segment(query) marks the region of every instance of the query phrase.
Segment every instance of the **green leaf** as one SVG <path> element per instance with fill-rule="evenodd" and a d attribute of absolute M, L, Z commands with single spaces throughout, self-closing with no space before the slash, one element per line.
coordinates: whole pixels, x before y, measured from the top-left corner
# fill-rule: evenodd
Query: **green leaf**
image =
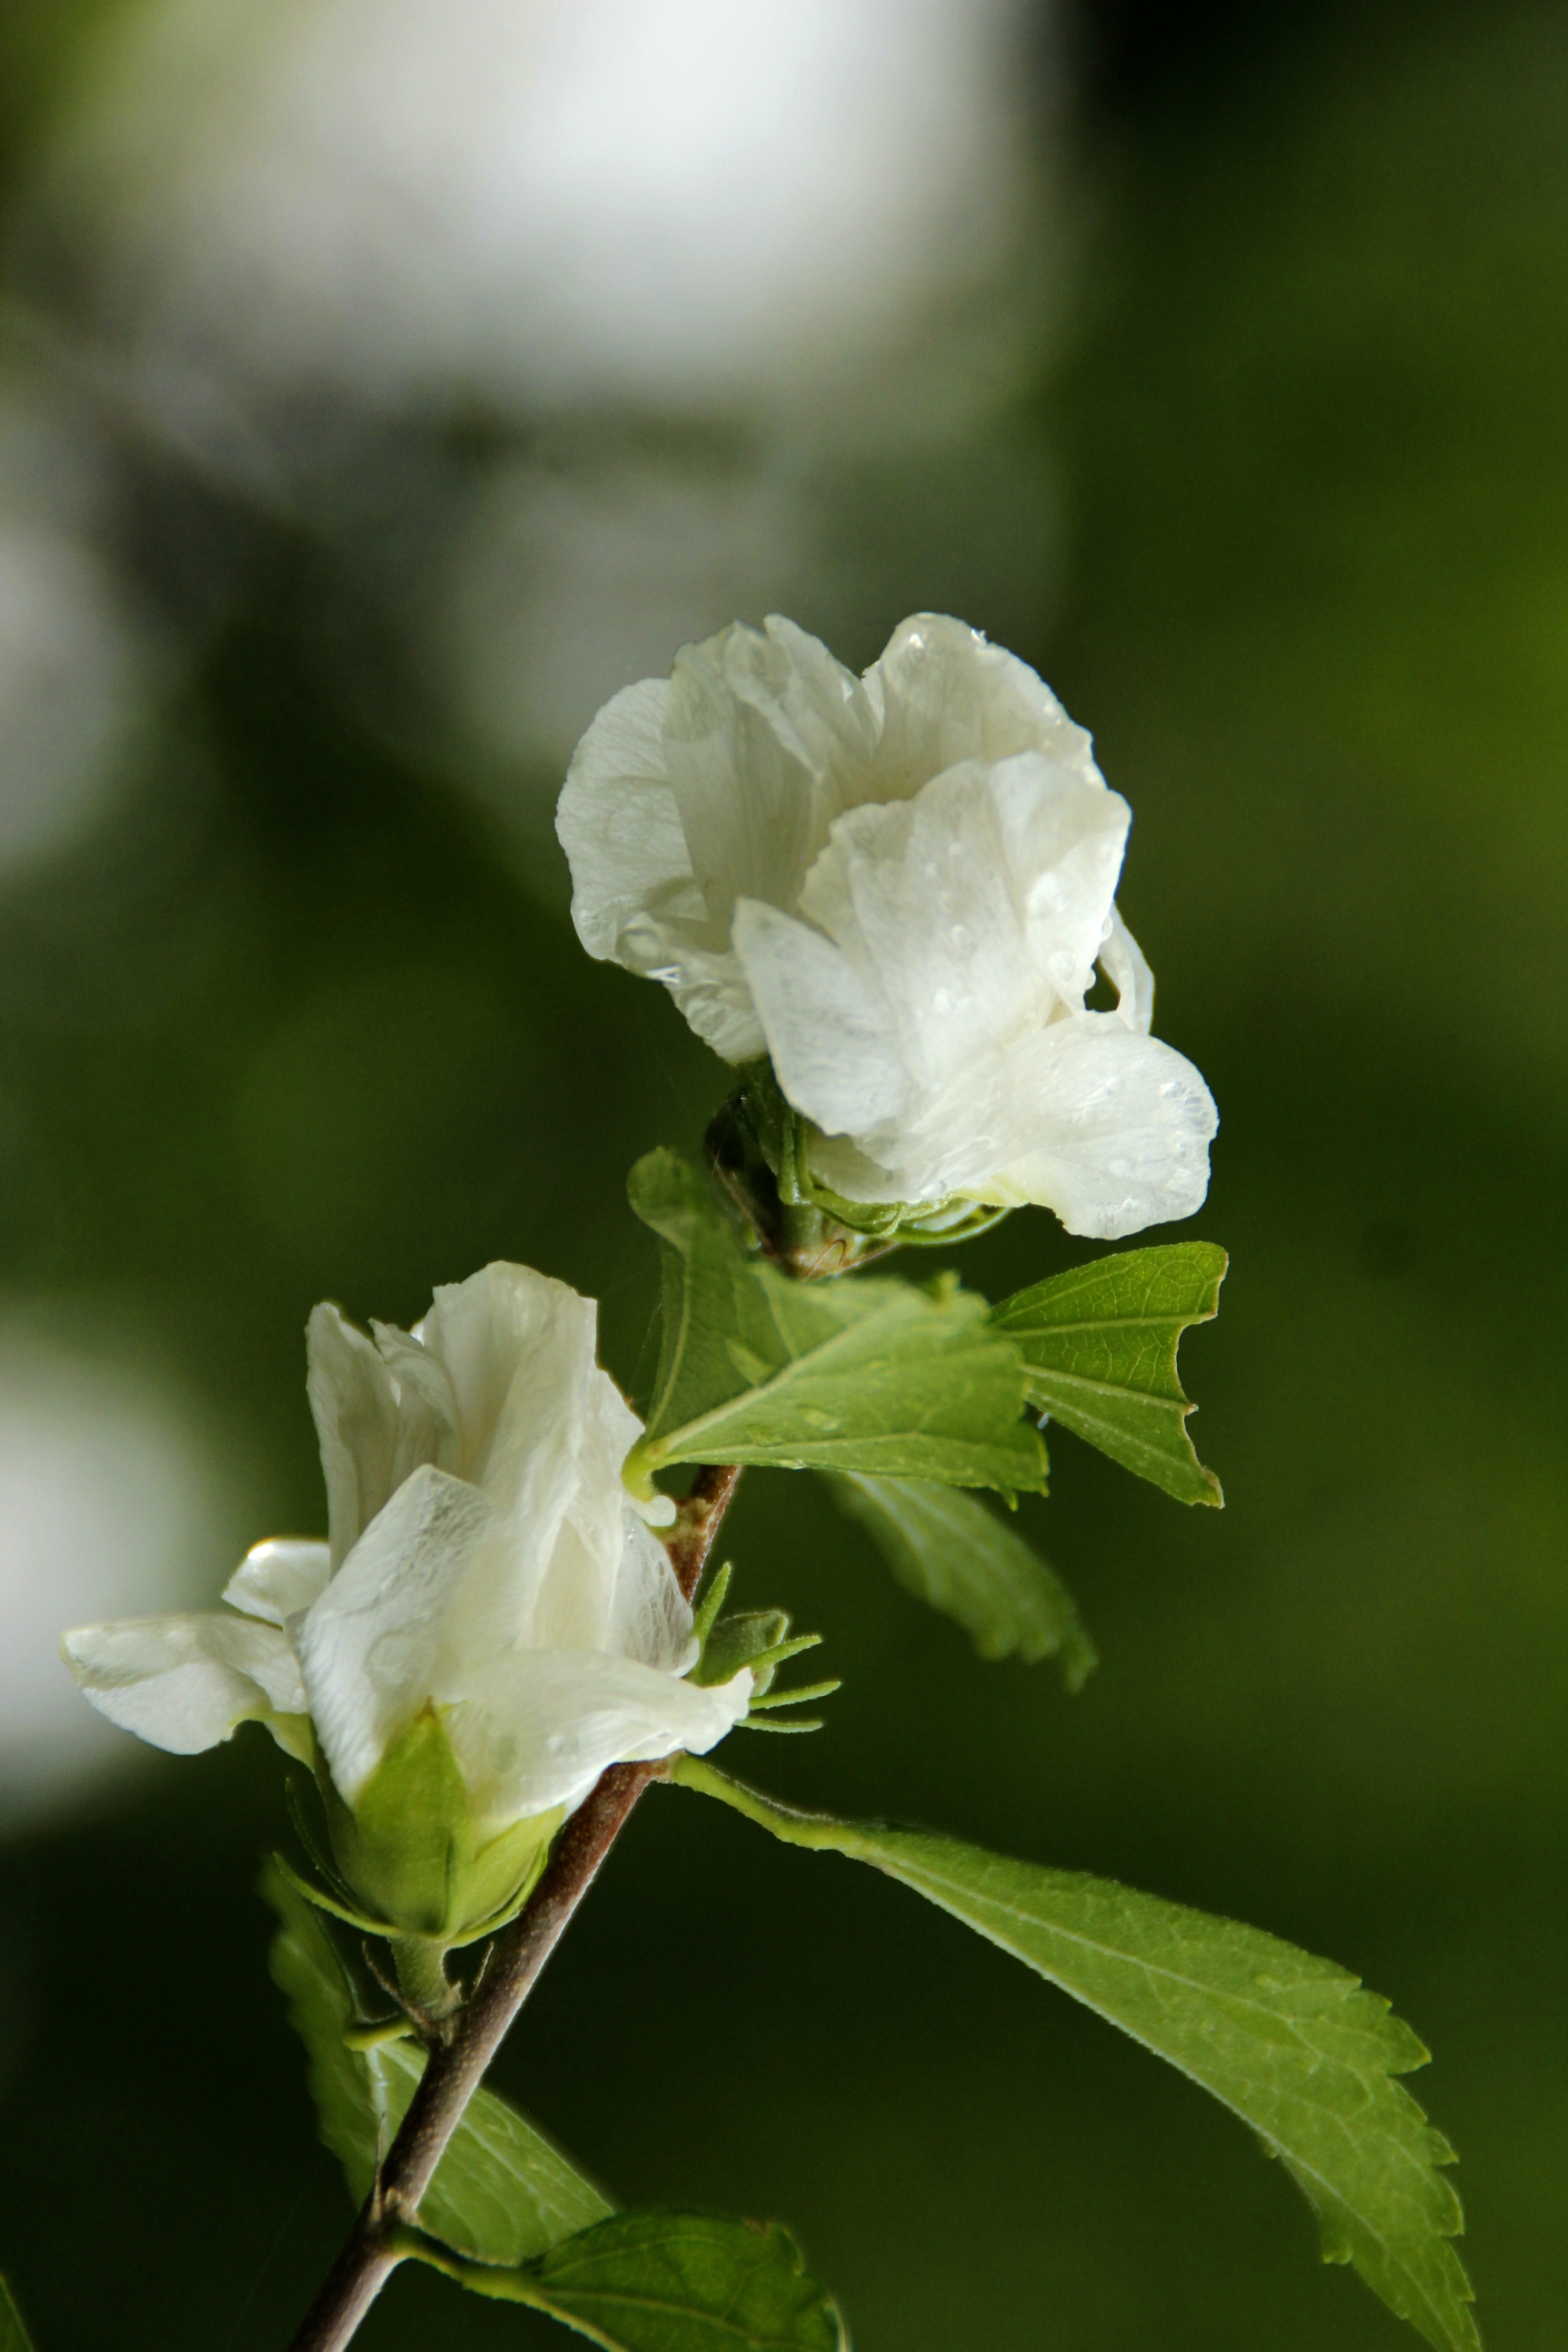
<path fill-rule="evenodd" d="M 1181 1502 L 1222 1505 L 1220 1481 L 1198 1461 L 1184 1423 L 1192 1406 L 1177 1376 L 1177 1349 L 1184 1328 L 1214 1318 L 1228 1258 L 1221 1247 L 1206 1243 L 1188 1243 L 1117 1254 L 1019 1292 L 993 1309 L 993 1324 L 1018 1342 L 1028 1368 L 1030 1401 L 1057 1422 Z"/>
<path fill-rule="evenodd" d="M 834 2300 L 806 2271 L 798 2246 L 782 2227 L 679 2211 L 645 2211 L 616 2216 L 556 2246 L 535 2263 L 500 2273 L 444 2260 L 440 2250 L 413 2240 L 403 2249 L 493 2299 L 523 2303 L 555 2317 L 608 2352 L 849 2352 L 844 2325 Z"/>
<path fill-rule="evenodd" d="M 1016 1655 L 1027 1664 L 1056 1656 L 1068 1690 L 1079 1691 L 1099 1661 L 1066 1587 L 1023 1538 L 978 1498 L 919 1479 L 885 1479 L 842 1473 L 826 1480 L 842 1509 L 866 1530 L 906 1590 L 964 1627 L 981 1657 L 994 1661 Z"/>
<path fill-rule="evenodd" d="M 6 2281 L 0 2275 L 0 2352 L 33 2352 L 32 2343 L 19 2314 Z"/>
<path fill-rule="evenodd" d="M 683 1461 L 836 1468 L 1020 1491 L 1044 1486 L 1045 1454 L 1037 1432 L 1022 1419 L 1028 1386 L 1018 1348 L 992 1324 L 984 1301 L 948 1282 L 925 1290 L 886 1276 L 810 1283 L 792 1279 L 751 1255 L 695 1171 L 671 1152 L 659 1150 L 637 1163 L 628 1184 L 633 1209 L 664 1242 L 661 1355 L 645 1436 L 626 1463 L 628 1481 L 644 1486 L 656 1470 Z"/>
<path fill-rule="evenodd" d="M 1188 1909 L 1106 1881 L 1006 1859 L 946 1838 L 803 1814 L 734 1783 L 698 1759 L 680 1757 L 669 1776 L 725 1801 L 787 1843 L 840 1853 L 879 1868 L 994 1942 L 1189 2075 L 1241 2116 L 1289 2170 L 1318 2212 L 1325 2260 L 1351 2262 L 1381 2297 L 1443 2352 L 1479 2352 L 1469 2286 L 1450 2239 L 1463 2228 L 1458 2199 L 1438 2168 L 1454 2154 L 1396 2078 L 1425 2063 L 1428 2054 L 1411 2030 L 1346 1971 L 1251 1927 Z"/>
<path fill-rule="evenodd" d="M 357 2021 L 358 1993 L 325 1921 L 274 1869 L 268 1870 L 262 1891 L 281 1923 L 271 1951 L 271 1973 L 289 2003 L 289 2019 L 307 2046 L 310 2084 L 322 2139 L 343 2166 L 351 2194 L 358 2203 L 369 2190 L 376 2163 L 401 2122 L 425 2067 L 424 2049 L 407 2040 L 387 2040 L 366 2051 L 349 2048 L 343 2035 Z M 420 2208 L 423 2226 L 453 2247 L 484 2263 L 513 2263 L 528 2260 L 609 2214 L 611 2204 L 539 2132 L 496 2094 L 481 2089 L 470 2103 Z"/>

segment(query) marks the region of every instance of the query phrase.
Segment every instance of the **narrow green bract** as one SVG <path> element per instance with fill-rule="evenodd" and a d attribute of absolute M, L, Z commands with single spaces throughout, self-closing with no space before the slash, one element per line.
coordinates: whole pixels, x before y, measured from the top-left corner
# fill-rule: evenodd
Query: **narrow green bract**
<path fill-rule="evenodd" d="M 837 1852 L 881 1869 L 1007 1951 L 1185 2073 L 1239 2115 L 1290 2171 L 1318 2212 L 1325 2260 L 1352 2262 L 1376 2293 L 1442 2352 L 1478 2352 L 1469 2287 L 1450 2239 L 1463 2228 L 1458 2199 L 1440 2170 L 1454 2154 L 1395 2077 L 1424 2063 L 1428 2054 L 1412 2031 L 1344 1970 L 1255 1929 L 1091 1877 L 999 1857 L 951 1839 L 800 1813 L 734 1783 L 700 1759 L 679 1758 L 670 1777 L 722 1800 L 787 1843 Z"/>
<path fill-rule="evenodd" d="M 7 2283 L 0 2275 L 0 2352 L 33 2352 L 32 2343 L 16 2305 Z"/>
<path fill-rule="evenodd" d="M 672 1152 L 658 1150 L 637 1163 L 628 1183 L 632 1206 L 664 1242 L 662 1349 L 645 1437 L 627 1462 L 628 1480 L 645 1483 L 658 1468 L 684 1460 L 842 1469 L 1019 1491 L 1044 1486 L 1044 1453 L 1037 1433 L 1022 1419 L 1028 1384 L 1020 1350 L 992 1321 L 985 1301 L 950 1284 L 925 1290 L 886 1276 L 810 1283 L 790 1279 L 748 1252 L 734 1225 L 711 1202 L 701 1178 Z"/>
<path fill-rule="evenodd" d="M 994 1661 L 1016 1655 L 1027 1664 L 1055 1656 L 1069 1690 L 1080 1689 L 1098 1660 L 1069 1594 L 1050 1568 L 995 1511 L 970 1495 L 924 1480 L 877 1478 L 857 1474 L 830 1475 L 827 1483 L 843 1510 L 864 1528 L 906 1589 L 965 1628 L 981 1657 Z"/>
<path fill-rule="evenodd" d="M 1030 1401 L 1052 1419 L 1180 1501 L 1219 1506 L 1223 1500 L 1218 1478 L 1200 1463 L 1184 1425 L 1192 1406 L 1177 1376 L 1177 1350 L 1182 1332 L 1190 1325 L 1214 1318 L 1227 1263 L 1226 1252 L 1213 1244 L 1195 1242 L 1121 1253 L 1020 1291 L 993 1309 L 992 1323 L 1017 1341 L 1027 1367 Z"/>
<path fill-rule="evenodd" d="M 349 2047 L 343 2036 L 355 2021 L 356 1995 L 325 1921 L 275 1870 L 268 1870 L 262 1891 L 281 1922 L 271 1950 L 271 1970 L 307 2050 L 310 2084 L 323 2141 L 343 2166 L 351 2195 L 359 2202 L 370 2188 L 376 2163 L 403 2118 L 425 2067 L 424 2051 L 410 2040 L 390 2040 L 363 2051 Z M 605 2198 L 503 2099 L 485 2089 L 474 2096 L 440 2163 L 421 2209 L 422 2225 L 445 2243 L 484 2263 L 507 2264 L 530 2260 L 613 2211 Z"/>

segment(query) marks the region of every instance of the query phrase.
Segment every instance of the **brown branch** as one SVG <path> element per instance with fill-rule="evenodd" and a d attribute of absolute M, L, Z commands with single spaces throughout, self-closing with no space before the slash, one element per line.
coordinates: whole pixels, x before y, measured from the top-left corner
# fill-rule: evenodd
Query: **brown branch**
<path fill-rule="evenodd" d="M 663 1768 L 658 1762 L 616 1765 L 608 1769 L 567 1824 L 543 1874 L 521 1916 L 498 1941 L 449 2042 L 431 2049 L 425 2073 L 348 2241 L 292 2342 L 291 2352 L 342 2352 L 400 2258 L 398 2231 L 416 2221 L 420 2202 L 461 2116 L 551 1953 L 644 1790 Z M 691 1600 L 741 1475 L 738 1467 L 723 1465 L 700 1469 L 668 1541 L 671 1562 L 685 1598 Z"/>

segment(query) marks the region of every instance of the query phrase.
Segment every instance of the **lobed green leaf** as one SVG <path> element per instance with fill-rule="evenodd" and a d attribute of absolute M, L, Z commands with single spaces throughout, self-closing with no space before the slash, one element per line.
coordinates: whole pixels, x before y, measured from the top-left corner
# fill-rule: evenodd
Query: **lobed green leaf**
<path fill-rule="evenodd" d="M 628 1186 L 633 1209 L 664 1243 L 662 1346 L 646 1435 L 626 1465 L 629 1479 L 645 1482 L 659 1468 L 683 1461 L 842 1469 L 1019 1491 L 1043 1487 L 1046 1459 L 1037 1433 L 1023 1418 L 1028 1386 L 1019 1349 L 992 1321 L 984 1300 L 949 1283 L 927 1290 L 888 1276 L 813 1283 L 793 1280 L 751 1254 L 695 1171 L 668 1150 L 658 1150 L 633 1168 Z"/>
<path fill-rule="evenodd" d="M 488 2273 L 478 2265 L 446 2262 L 440 2249 L 412 2242 L 407 2249 L 479 2294 L 545 2311 L 608 2352 L 849 2352 L 843 2322 L 832 2297 L 806 2271 L 799 2247 L 782 2227 L 679 2211 L 643 2211 L 615 2216 L 574 2237 L 522 2268 Z"/>
<path fill-rule="evenodd" d="M 1214 1318 L 1227 1262 L 1226 1252 L 1213 1244 L 1192 1242 L 1117 1254 L 1020 1291 L 993 1309 L 993 1325 L 1017 1341 L 1027 1368 L 1031 1402 L 1062 1425 L 1181 1502 L 1222 1504 L 1220 1481 L 1199 1461 L 1184 1424 L 1193 1408 L 1177 1376 L 1177 1349 L 1184 1328 Z"/>
<path fill-rule="evenodd" d="M 1411 2030 L 1346 1971 L 1256 1929 L 1152 1897 L 1108 1881 L 1007 1859 L 947 1838 L 804 1814 L 736 1784 L 699 1759 L 680 1757 L 669 1777 L 723 1801 L 789 1843 L 835 1851 L 873 1865 L 950 1913 L 1185 2073 L 1240 2116 L 1289 2169 L 1318 2212 L 1324 2259 L 1351 2262 L 1381 2297 L 1442 2352 L 1479 2352 L 1469 2285 L 1450 2239 L 1463 2228 L 1458 2200 L 1439 2168 L 1454 2161 L 1451 2150 L 1396 2078 L 1425 2063 L 1428 2054 Z"/>
<path fill-rule="evenodd" d="M 32 2343 L 16 2306 L 8 2284 L 4 2276 L 0 2276 L 0 2352 L 33 2352 Z"/>
<path fill-rule="evenodd" d="M 272 1867 L 263 1882 L 263 1894 L 281 1922 L 271 1949 L 271 1972 L 288 2003 L 290 2021 L 306 2045 L 310 2085 L 323 2141 L 343 2166 L 351 2196 L 361 2202 L 370 2188 L 377 2162 L 401 2122 L 424 2070 L 425 2051 L 408 2039 L 386 2040 L 368 2049 L 351 2048 L 343 2037 L 356 2021 L 357 1992 L 324 1919 Z M 611 2213 L 609 2201 L 541 2134 L 498 2095 L 482 2089 L 474 2096 L 444 2156 L 420 2209 L 423 2226 L 453 2248 L 487 2263 L 516 2263 L 536 2256 Z"/>
<path fill-rule="evenodd" d="M 841 1508 L 867 1531 L 904 1588 L 969 1632 L 979 1655 L 992 1661 L 1016 1655 L 1027 1664 L 1055 1656 L 1069 1690 L 1078 1691 L 1097 1664 L 1097 1654 L 1067 1589 L 1025 1539 L 978 1498 L 927 1480 L 877 1478 L 859 1474 L 829 1474 L 827 1482 Z"/>

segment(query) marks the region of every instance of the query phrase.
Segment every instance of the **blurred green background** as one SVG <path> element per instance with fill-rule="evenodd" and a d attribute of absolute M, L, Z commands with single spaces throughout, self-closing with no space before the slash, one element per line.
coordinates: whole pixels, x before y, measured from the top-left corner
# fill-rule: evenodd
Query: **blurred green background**
<path fill-rule="evenodd" d="M 955 606 L 1041 666 L 1136 810 L 1122 903 L 1160 977 L 1159 1028 L 1206 1073 L 1224 1117 L 1201 1232 L 1233 1252 L 1220 1320 L 1184 1352 L 1226 1511 L 1186 1513 L 1062 1436 L 1030 1527 L 1079 1598 L 1103 1665 L 1076 1701 L 1041 1667 L 988 1666 L 896 1589 L 811 1481 L 752 1474 L 731 1524 L 742 1592 L 824 1631 L 843 1687 L 821 1737 L 727 1759 L 787 1796 L 921 1822 L 1248 1919 L 1363 1972 L 1437 2053 L 1415 2088 L 1458 2147 L 1481 2325 L 1493 2352 L 1548 2352 L 1564 2313 L 1563 1402 L 1568 686 L 1568 13 L 1555 6 L 1368 5 L 1089 12 L 1050 51 L 1054 287 L 962 461 L 849 452 L 791 609 L 862 662 L 907 609 Z M 93 526 L 156 623 L 158 677 L 93 826 L 0 876 L 0 1337 L 22 1367 L 46 1360 L 159 1400 L 208 1483 L 199 1591 L 216 1591 L 246 1542 L 321 1519 L 300 1333 L 315 1297 L 408 1323 L 431 1289 L 498 1255 L 538 1263 L 602 1298 L 605 1360 L 635 1394 L 649 1376 L 654 1249 L 624 1207 L 624 1170 L 656 1140 L 694 1146 L 723 1081 L 662 996 L 576 950 L 547 824 L 558 763 L 436 723 L 389 615 L 421 558 L 399 529 L 527 436 L 488 395 L 376 423 L 369 493 L 321 515 L 126 422 L 69 257 L 35 200 L 105 12 L 12 0 L 4 35 L 13 377 L 91 408 L 112 478 Z M 1404 2333 L 1349 2273 L 1318 2265 L 1306 2207 L 1228 2116 L 1019 1969 L 866 1873 L 781 1849 L 694 1798 L 653 1791 L 504 2054 L 498 2079 L 618 2195 L 784 2218 L 844 2301 L 861 2352 L 1374 2352 Z M 277 1756 L 257 1733 L 196 1762 L 121 1753 L 9 1810 L 0 1860 L 0 2253 L 45 2352 L 260 2352 L 283 2344 L 349 2220 L 266 1969 L 258 1857 L 283 1833 Z M 543 2344 L 543 2323 L 400 2278 L 363 2332 L 365 2346 Z M 1081 1253 L 1036 1213 L 971 1247 L 964 1275 L 995 1295 Z M 723 430 L 681 420 L 679 462 L 700 478 L 733 462 Z M 100 1613 L 161 1605 L 111 1555 Z"/>

